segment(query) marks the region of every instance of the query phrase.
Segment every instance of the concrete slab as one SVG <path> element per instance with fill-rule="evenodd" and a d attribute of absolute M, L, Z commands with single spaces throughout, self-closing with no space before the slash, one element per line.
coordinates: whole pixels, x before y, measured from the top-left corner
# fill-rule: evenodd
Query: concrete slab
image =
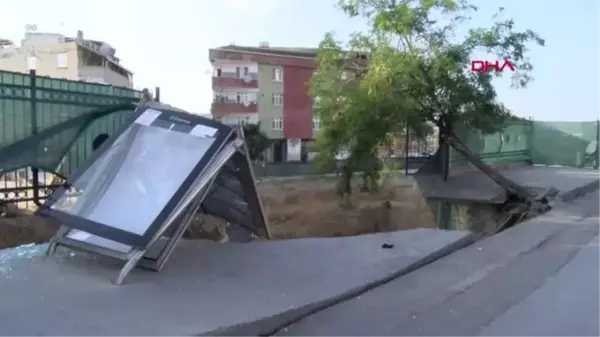
<path fill-rule="evenodd" d="M 563 324 L 562 318 L 573 321 L 553 333 L 559 334 L 598 333 L 597 319 L 597 278 L 599 266 L 589 252 L 579 260 L 572 260 L 582 249 L 589 249 L 589 245 L 598 235 L 598 190 L 574 204 L 552 211 L 476 243 L 362 295 L 322 311 L 281 330 L 278 335 L 464 335 L 488 334 L 543 335 L 553 332 L 549 327 Z M 572 312 L 556 308 L 562 306 L 557 291 L 588 299 L 580 304 L 573 302 L 567 305 Z M 569 331 L 566 327 L 581 324 L 578 328 Z M 594 286 L 596 290 L 588 293 L 583 290 Z M 547 317 L 554 309 L 558 316 Z M 574 270 L 578 273 L 574 276 L 567 276 Z M 576 281 L 582 278 L 591 278 L 584 281 Z M 510 307 L 519 312 L 509 312 Z M 529 320 L 531 312 L 537 313 Z M 545 302 L 538 298 L 547 297 Z M 595 320 L 587 321 L 592 316 Z"/>
<path fill-rule="evenodd" d="M 513 168 L 500 171 L 508 178 L 511 179 L 517 183 L 533 189 L 544 189 L 553 186 L 559 190 L 559 198 L 565 201 L 570 201 L 575 197 L 598 189 L 600 176 L 600 171 L 592 169 L 578 168 L 543 166 L 525 166 L 523 167 Z"/>
<path fill-rule="evenodd" d="M 559 199 L 567 201 L 583 193 L 598 189 L 600 174 L 598 170 L 561 167 L 535 166 L 511 166 L 504 168 L 496 168 L 499 172 L 516 183 L 525 187 L 537 194 L 552 186 L 559 190 Z M 428 176 L 416 177 L 427 198 L 449 201 L 453 203 L 485 203 L 496 204 L 503 203 L 506 199 L 506 195 L 503 189 L 480 171 L 473 171 L 450 176 L 446 182 Z"/>
<path fill-rule="evenodd" d="M 469 242 L 467 232 L 420 229 L 345 238 L 308 239 L 240 244 L 220 244 L 207 241 L 189 241 L 179 246 L 160 274 L 136 269 L 122 286 L 111 285 L 110 280 L 116 275 L 118 264 L 113 261 L 94 257 L 81 253 L 61 253 L 51 258 L 39 256 L 44 247 L 32 247 L 0 252 L 0 335 L 190 335 L 228 333 L 238 327 L 253 335 L 275 329 L 309 313 L 408 270 Z M 395 245 L 393 249 L 382 249 L 384 243 Z"/>
<path fill-rule="evenodd" d="M 426 174 L 427 175 L 415 174 L 414 178 L 426 198 L 433 200 L 438 200 L 447 201 L 451 203 L 473 203 L 502 204 L 506 199 L 506 194 L 502 188 L 481 172 L 472 172 L 468 174 L 464 173 L 459 175 L 450 176 L 447 181 L 442 181 L 441 176 Z"/>

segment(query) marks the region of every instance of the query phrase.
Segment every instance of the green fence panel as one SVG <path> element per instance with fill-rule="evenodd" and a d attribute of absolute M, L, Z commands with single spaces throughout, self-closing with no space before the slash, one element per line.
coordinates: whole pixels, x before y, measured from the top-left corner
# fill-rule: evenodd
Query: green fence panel
<path fill-rule="evenodd" d="M 89 121 L 84 116 L 89 116 L 92 112 L 127 103 L 136 103 L 142 94 L 138 91 L 105 85 L 45 77 L 4 71 L 0 71 L 0 152 L 12 146 L 12 150 L 23 144 L 22 150 L 3 153 L 13 153 L 0 159 L 0 172 L 26 166 L 34 166 L 49 171 L 56 171 L 62 175 L 67 176 L 87 158 L 91 152 L 91 141 L 100 134 L 110 135 L 121 125 L 132 110 L 114 112 L 92 123 L 90 127 L 84 130 Z M 36 135 L 68 121 L 72 122 L 79 121 L 50 135 L 33 145 L 25 140 L 32 139 Z"/>
<path fill-rule="evenodd" d="M 66 177 L 72 174 L 91 154 L 93 150 L 93 143 L 96 138 L 102 135 L 110 136 L 116 129 L 122 125 L 131 114 L 132 110 L 121 110 L 94 120 L 84 131 L 80 133 L 76 140 L 62 159 L 61 163 L 57 167 L 56 172 L 62 176 Z"/>
<path fill-rule="evenodd" d="M 455 131 L 457 135 L 473 153 L 480 156 L 483 161 L 489 164 L 506 163 L 520 163 L 529 161 L 529 148 L 531 143 L 532 125 L 530 121 L 516 121 L 508 124 L 501 132 L 489 134 L 484 134 L 459 125 Z M 451 170 L 459 170 L 469 164 L 463 156 L 452 149 L 450 157 Z"/>
<path fill-rule="evenodd" d="M 0 148 L 17 141 L 24 139 L 30 135 L 32 131 L 32 107 L 31 102 L 32 98 L 31 85 L 31 80 L 29 75 L 4 72 L 0 71 Z"/>
<path fill-rule="evenodd" d="M 533 127 L 533 138 L 531 146 L 531 156 L 534 164 L 549 165 L 556 165 L 578 167 L 588 167 L 597 166 L 598 140 L 598 122 L 551 122 L 535 121 Z"/>

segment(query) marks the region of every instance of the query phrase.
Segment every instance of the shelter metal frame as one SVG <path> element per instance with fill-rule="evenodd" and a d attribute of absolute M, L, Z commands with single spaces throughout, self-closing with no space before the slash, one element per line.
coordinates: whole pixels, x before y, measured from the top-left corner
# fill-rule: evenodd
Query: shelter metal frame
<path fill-rule="evenodd" d="M 150 242 L 144 248 L 132 247 L 129 251 L 124 253 L 89 243 L 68 238 L 67 235 L 72 228 L 62 225 L 57 233 L 51 240 L 47 250 L 47 255 L 52 256 L 59 246 L 115 258 L 126 262 L 121 269 L 114 283 L 119 285 L 136 265 L 151 270 L 160 271 L 194 218 L 214 181 L 220 169 L 236 151 L 242 150 L 243 142 L 240 138 L 226 145 L 205 174 L 199 176 L 186 195 L 156 233 Z M 172 227 L 173 231 L 169 238 L 162 238 L 166 231 Z M 152 256 L 154 247 L 159 250 L 157 256 Z"/>
<path fill-rule="evenodd" d="M 116 133 L 101 145 L 97 152 L 93 153 L 86 163 L 75 172 L 68 180 L 65 185 L 60 187 L 48 198 L 43 206 L 38 209 L 38 214 L 52 218 L 71 227 L 75 227 L 85 232 L 128 245 L 135 246 L 140 248 L 145 247 L 178 203 L 185 195 L 188 186 L 192 185 L 195 179 L 204 172 L 214 158 L 228 141 L 235 139 L 235 134 L 232 128 L 212 120 L 199 116 L 172 110 L 161 106 L 157 107 L 150 102 L 138 108 L 134 114 L 132 122 L 124 124 Z M 68 193 L 72 183 L 77 181 L 100 157 L 112 147 L 119 138 L 127 132 L 130 127 L 147 109 L 158 110 L 163 114 L 158 118 L 163 120 L 174 121 L 182 120 L 194 125 L 203 125 L 215 129 L 214 140 L 200 159 L 185 179 L 183 184 L 179 187 L 148 228 L 143 234 L 137 234 L 78 216 L 53 208 L 54 204 L 64 195 Z"/>
<path fill-rule="evenodd" d="M 38 209 L 38 214 L 62 222 L 59 230 L 51 240 L 46 254 L 52 256 L 60 246 L 126 261 L 113 283 L 120 284 L 135 266 L 156 271 L 161 270 L 185 232 L 189 227 L 196 214 L 203 211 L 201 206 L 215 182 L 221 170 L 230 159 L 234 160 L 234 155 L 242 155 L 246 158 L 242 165 L 248 164 L 249 179 L 252 179 L 252 192 L 256 193 L 255 180 L 241 128 L 236 134 L 233 128 L 206 118 L 195 115 L 191 115 L 159 103 L 141 101 L 134 113 L 131 122 L 122 126 L 116 134 L 109 138 L 89 160 L 69 178 L 66 184 L 53 193 L 43 206 Z M 181 185 L 163 208 L 143 235 L 132 233 L 56 209 L 51 208 L 70 188 L 69 184 L 74 182 L 105 152 L 113 145 L 118 137 L 124 134 L 147 109 L 158 110 L 167 116 L 160 116 L 171 121 L 182 121 L 187 124 L 204 125 L 216 129 L 213 141 L 206 152 L 197 163 Z M 69 237 L 71 230 L 77 230 L 124 245 L 127 249 L 112 249 L 99 244 L 79 240 Z M 259 198 L 253 208 L 265 228 L 265 235 L 269 236 L 263 209 Z"/>

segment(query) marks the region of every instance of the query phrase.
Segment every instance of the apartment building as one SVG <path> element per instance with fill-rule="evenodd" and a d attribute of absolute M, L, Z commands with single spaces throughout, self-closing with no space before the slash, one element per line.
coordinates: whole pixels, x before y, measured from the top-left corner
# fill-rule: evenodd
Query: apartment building
<path fill-rule="evenodd" d="M 266 43 L 262 43 L 257 47 L 249 47 L 230 45 L 209 50 L 209 56 L 213 69 L 212 84 L 214 99 L 211 109 L 212 117 L 228 124 L 260 123 L 262 131 L 273 141 L 273 145 L 266 155 L 266 160 L 271 162 L 304 161 L 308 156 L 308 146 L 315 138 L 320 126 L 319 121 L 313 117 L 313 100 L 309 93 L 309 81 L 316 68 L 316 49 L 302 48 L 285 48 L 271 47 Z"/>
<path fill-rule="evenodd" d="M 128 88 L 133 88 L 133 73 L 120 64 L 120 60 L 115 55 L 117 51 L 106 42 L 93 40 L 85 39 L 82 31 L 78 31 L 76 37 L 68 37 L 55 33 L 45 33 L 27 32 L 20 45 L 16 45 L 12 41 L 0 39 L 0 70 L 28 73 L 30 69 L 35 69 L 38 75 L 59 78 L 105 84 Z"/>

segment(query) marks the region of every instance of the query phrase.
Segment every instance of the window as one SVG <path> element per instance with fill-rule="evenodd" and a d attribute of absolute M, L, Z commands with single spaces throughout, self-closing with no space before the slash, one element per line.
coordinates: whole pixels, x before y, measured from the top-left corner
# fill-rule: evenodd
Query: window
<path fill-rule="evenodd" d="M 29 56 L 27 59 L 27 63 L 29 71 L 30 70 L 35 70 L 37 66 L 37 58 L 34 56 Z"/>
<path fill-rule="evenodd" d="M 272 129 L 275 130 L 282 130 L 283 128 L 283 120 L 280 118 L 274 118 L 272 122 Z"/>
<path fill-rule="evenodd" d="M 281 82 L 282 80 L 282 70 L 279 68 L 274 68 L 273 71 L 273 78 L 272 76 L 273 81 L 277 82 Z"/>
<path fill-rule="evenodd" d="M 321 127 L 321 124 L 320 119 L 316 118 L 313 118 L 313 130 L 315 131 L 319 131 Z"/>
<path fill-rule="evenodd" d="M 60 53 L 56 55 L 56 60 L 57 64 L 56 67 L 59 68 L 68 68 L 68 54 L 66 53 Z"/>
<path fill-rule="evenodd" d="M 226 101 L 226 97 L 225 95 L 221 93 L 213 92 L 213 101 L 215 102 L 224 103 Z"/>
<path fill-rule="evenodd" d="M 242 104 L 249 104 L 256 103 L 256 96 L 254 93 L 246 92 L 238 92 L 236 95 L 236 102 Z"/>
<path fill-rule="evenodd" d="M 241 74 L 240 67 L 236 67 L 236 78 L 241 78 Z"/>
<path fill-rule="evenodd" d="M 244 73 L 243 71 L 244 77 L 245 79 L 248 75 L 249 77 L 249 67 L 244 67 Z"/>
<path fill-rule="evenodd" d="M 238 92 L 236 95 L 236 102 L 241 104 L 242 103 L 247 103 L 248 101 L 248 93 L 242 92 Z"/>
<path fill-rule="evenodd" d="M 283 104 L 283 94 L 279 93 L 274 93 L 272 99 L 273 106 L 282 106 Z"/>

